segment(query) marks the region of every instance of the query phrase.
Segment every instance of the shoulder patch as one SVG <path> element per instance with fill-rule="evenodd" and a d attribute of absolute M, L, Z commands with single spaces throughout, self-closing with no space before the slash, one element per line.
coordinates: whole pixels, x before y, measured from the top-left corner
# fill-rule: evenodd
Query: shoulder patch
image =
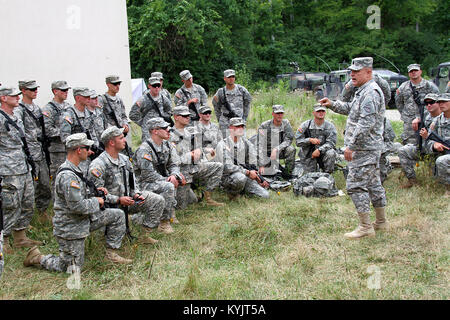
<path fill-rule="evenodd" d="M 302 128 L 300 126 L 297 131 L 301 133 L 303 132 Z"/>
<path fill-rule="evenodd" d="M 260 129 L 259 132 L 259 134 L 264 136 L 265 134 L 265 130 L 264 129 Z"/>
<path fill-rule="evenodd" d="M 181 95 L 178 93 L 176 93 L 175 96 L 179 99 L 181 99 Z"/>
<path fill-rule="evenodd" d="M 76 181 L 72 180 L 70 184 L 70 185 L 72 188 L 81 189 L 80 184 Z"/>
<path fill-rule="evenodd" d="M 72 124 L 73 123 L 71 117 L 70 116 L 66 116 L 64 119 L 69 123 Z"/>
<path fill-rule="evenodd" d="M 43 111 L 42 114 L 47 117 L 50 117 L 50 115 L 47 111 Z"/>
<path fill-rule="evenodd" d="M 93 175 L 98 178 L 101 176 L 101 172 L 97 169 L 92 169 L 94 170 L 91 170 L 92 175 Z"/>
<path fill-rule="evenodd" d="M 152 158 L 150 154 L 146 154 L 142 157 L 145 159 L 149 161 L 152 161 Z"/>

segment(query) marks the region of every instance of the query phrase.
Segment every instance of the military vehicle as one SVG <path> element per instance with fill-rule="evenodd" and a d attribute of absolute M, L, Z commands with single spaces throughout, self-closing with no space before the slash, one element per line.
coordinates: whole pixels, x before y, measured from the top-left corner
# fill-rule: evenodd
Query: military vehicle
<path fill-rule="evenodd" d="M 350 79 L 350 72 L 352 71 L 348 70 L 339 70 L 330 72 L 329 76 L 325 77 L 325 81 L 322 85 L 315 88 L 314 93 L 316 99 L 320 99 L 324 97 L 327 97 L 333 100 L 338 99 L 341 93 L 344 86 Z M 397 89 L 403 82 L 408 80 L 408 77 L 402 75 L 398 73 L 385 69 L 373 69 L 374 74 L 378 74 L 380 76 L 388 82 L 391 90 L 391 99 L 388 106 L 390 108 L 395 108 L 395 94 Z"/>
<path fill-rule="evenodd" d="M 324 77 L 328 74 L 321 72 L 307 72 L 301 71 L 297 63 L 291 61 L 290 66 L 294 67 L 294 72 L 288 73 L 280 74 L 276 76 L 276 80 L 278 81 L 282 79 L 288 79 L 289 83 L 290 90 L 297 91 L 297 90 L 312 91 L 318 86 L 322 85 L 324 81 Z"/>
<path fill-rule="evenodd" d="M 449 73 L 450 67 L 450 62 L 446 62 L 439 64 L 436 68 L 432 68 L 430 72 L 433 81 L 438 87 L 440 92 L 442 93 L 446 92 L 450 92 L 450 71 Z"/>

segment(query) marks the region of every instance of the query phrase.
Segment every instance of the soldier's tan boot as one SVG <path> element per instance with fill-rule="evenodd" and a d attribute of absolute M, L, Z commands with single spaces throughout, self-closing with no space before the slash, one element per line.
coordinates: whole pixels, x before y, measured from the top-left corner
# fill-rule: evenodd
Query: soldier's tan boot
<path fill-rule="evenodd" d="M 211 192 L 207 191 L 205 191 L 204 194 L 206 201 L 207 205 L 212 206 L 224 206 L 225 204 L 223 203 L 217 202 L 211 198 Z"/>
<path fill-rule="evenodd" d="M 134 261 L 133 260 L 121 257 L 117 252 L 117 250 L 109 248 L 107 248 L 106 251 L 105 259 L 111 262 L 121 264 L 130 264 Z"/>
<path fill-rule="evenodd" d="M 385 211 L 385 207 L 378 207 L 380 208 L 375 208 L 376 218 L 375 223 L 374 221 L 373 226 L 374 230 L 387 230 L 389 226 L 389 224 L 387 220 L 386 219 Z"/>
<path fill-rule="evenodd" d="M 349 233 L 344 234 L 344 238 L 355 240 L 360 239 L 364 237 L 371 237 L 375 236 L 375 232 L 373 227 L 370 221 L 370 213 L 358 213 L 360 221 L 359 225 L 356 229 Z"/>
<path fill-rule="evenodd" d="M 28 238 L 25 233 L 25 229 L 23 229 L 19 231 L 12 231 L 13 235 L 13 248 L 29 247 L 38 246 L 42 245 L 42 242 L 33 240 Z"/>
<path fill-rule="evenodd" d="M 169 220 L 162 220 L 159 225 L 157 230 L 165 234 L 170 234 L 174 232 L 174 231 L 171 225 Z"/>
<path fill-rule="evenodd" d="M 159 241 L 149 236 L 144 234 L 139 237 L 139 242 L 145 244 L 155 244 Z M 143 226 L 143 229 L 148 233 L 153 232 L 154 230 L 154 229 Z"/>
<path fill-rule="evenodd" d="M 32 266 L 34 265 L 39 266 L 42 258 L 43 256 L 36 245 L 30 249 L 29 250 L 25 259 L 22 264 L 26 267 Z"/>
<path fill-rule="evenodd" d="M 418 184 L 418 182 L 416 178 L 409 178 L 407 182 L 402 185 L 401 186 L 402 189 L 408 189 Z"/>
<path fill-rule="evenodd" d="M 13 250 L 9 243 L 9 237 L 4 236 L 3 249 L 4 253 L 8 254 L 12 254 L 13 252 Z"/>

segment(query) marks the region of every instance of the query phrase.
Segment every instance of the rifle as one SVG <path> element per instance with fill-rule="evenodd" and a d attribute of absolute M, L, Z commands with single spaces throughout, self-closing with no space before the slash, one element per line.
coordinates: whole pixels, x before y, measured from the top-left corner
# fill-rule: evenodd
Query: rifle
<path fill-rule="evenodd" d="M 260 175 L 257 167 L 255 164 L 251 164 L 249 163 L 248 154 L 248 146 L 246 141 L 244 141 L 245 151 L 245 163 L 238 163 L 237 157 L 238 155 L 237 149 L 237 145 L 235 143 L 234 148 L 234 164 L 242 167 L 247 170 L 252 171 L 252 170 L 256 172 L 257 176 L 260 181 L 260 184 L 263 184 L 266 180 L 262 177 L 264 176 Z"/>
<path fill-rule="evenodd" d="M 427 140 L 430 140 L 438 142 L 442 144 L 448 148 L 450 148 L 450 142 L 449 140 L 445 140 L 441 137 L 433 132 L 431 132 L 428 137 Z M 450 150 L 446 149 L 443 150 L 444 154 L 446 155 L 450 154 Z"/>
<path fill-rule="evenodd" d="M 266 154 L 268 158 L 270 158 L 272 150 L 272 140 L 271 142 L 272 133 L 271 126 L 269 126 L 267 132 L 267 143 Z M 288 180 L 292 178 L 292 176 L 285 167 L 282 166 L 279 161 L 277 161 L 277 165 L 278 167 L 281 172 L 281 177 L 284 179 Z M 284 139 L 284 131 L 280 131 L 279 134 L 279 141 L 278 145 L 280 145 Z M 268 167 L 270 164 L 270 160 L 269 163 L 265 164 L 265 167 Z"/>
<path fill-rule="evenodd" d="M 107 103 L 108 106 L 110 111 L 110 112 L 107 113 L 112 117 L 117 128 L 121 128 L 121 127 L 114 111 L 106 95 L 103 95 L 103 97 Z M 127 154 L 130 161 L 131 163 L 132 161 L 132 152 L 129 147 L 127 142 L 125 142 L 125 149 Z M 127 134 L 128 133 L 124 133 L 125 138 Z"/>
<path fill-rule="evenodd" d="M 312 158 L 312 153 L 319 148 L 317 147 L 319 146 L 311 144 L 308 148 L 308 151 L 305 156 L 308 158 Z M 310 126 L 312 121 L 312 118 L 309 122 L 308 127 L 304 132 L 305 138 L 310 138 L 311 136 Z M 318 164 L 320 169 L 324 170 L 324 165 L 322 157 L 317 157 L 319 158 L 315 158 Z"/>
<path fill-rule="evenodd" d="M 128 187 L 127 179 L 126 168 L 122 166 L 122 173 L 125 190 L 125 196 L 130 196 L 131 191 L 135 192 L 134 191 L 135 186 L 134 183 L 134 175 L 132 171 L 129 171 L 128 174 L 129 185 Z M 128 206 L 124 206 L 122 207 L 125 214 L 126 234 L 131 242 L 135 237 L 131 235 L 131 230 L 130 230 L 128 218 L 129 214 L 129 210 Z M 127 188 L 130 187 L 130 190 Z"/>
<path fill-rule="evenodd" d="M 192 110 L 195 114 L 193 117 L 191 114 L 191 121 L 198 121 L 200 119 L 195 103 L 192 102 L 188 104 L 189 111 L 190 110 Z M 188 102 L 189 98 L 185 90 L 181 88 L 182 91 L 184 95 Z"/>
<path fill-rule="evenodd" d="M 27 164 L 31 167 L 31 171 L 32 177 L 37 182 L 38 178 L 36 174 L 36 169 L 35 164 L 28 147 L 24 132 L 3 110 L 0 110 L 0 112 L 5 118 L 6 119 L 5 126 L 8 132 L 10 131 L 9 125 L 8 124 L 12 125 L 18 132 L 20 138 L 22 142 L 22 148 L 25 154 Z"/>
<path fill-rule="evenodd" d="M 3 212 L 2 209 L 2 189 L 1 182 L 2 184 L 2 180 L 0 177 L 0 279 L 4 268 L 4 260 L 3 251 L 4 233 Z"/>
<path fill-rule="evenodd" d="M 158 113 L 159 117 L 163 118 L 164 120 L 170 124 L 170 127 L 173 127 L 174 125 L 174 123 L 171 117 L 163 116 L 159 108 L 156 104 L 156 103 L 151 96 L 150 93 L 147 93 L 147 95 L 149 99 L 152 103 L 153 107 L 154 106 Z"/>
<path fill-rule="evenodd" d="M 230 105 L 226 97 L 225 87 L 222 88 L 222 89 L 224 101 L 223 106 L 227 109 L 228 113 L 228 118 L 230 119 L 239 116 L 232 110 Z"/>
<path fill-rule="evenodd" d="M 413 93 L 413 98 L 419 109 L 420 117 L 420 121 L 418 125 L 418 129 L 416 133 L 417 136 L 418 148 L 420 156 L 421 156 L 425 155 L 422 149 L 422 138 L 420 135 L 420 130 L 425 127 L 424 118 L 424 105 L 421 100 L 420 97 L 419 93 L 416 88 L 416 87 L 412 85 L 411 80 L 410 83 L 410 87 Z"/>

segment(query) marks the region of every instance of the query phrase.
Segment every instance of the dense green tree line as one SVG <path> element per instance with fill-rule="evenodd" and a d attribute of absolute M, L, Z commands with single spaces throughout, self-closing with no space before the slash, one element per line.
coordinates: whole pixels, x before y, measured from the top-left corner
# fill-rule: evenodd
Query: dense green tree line
<path fill-rule="evenodd" d="M 364 55 L 375 56 L 375 67 L 395 69 L 379 55 L 391 61 L 405 74 L 407 65 L 411 63 L 421 63 L 425 71 L 441 62 L 450 60 L 449 44 L 450 2 L 443 0 L 273 0 L 127 0 L 132 76 L 147 78 L 152 71 L 161 71 L 165 74 L 166 86 L 173 91 L 181 85 L 178 74 L 183 69 L 189 69 L 194 76 L 194 81 L 204 86 L 207 91 L 213 92 L 223 84 L 223 70 L 230 68 L 246 70 L 252 81 L 272 81 L 278 73 L 292 71 L 289 62 L 296 60 L 303 71 L 330 71 L 322 59 L 334 70 L 347 66 L 352 57 Z M 368 9 L 372 4 L 380 7 L 380 29 L 369 29 L 366 22 L 374 16 Z"/>

